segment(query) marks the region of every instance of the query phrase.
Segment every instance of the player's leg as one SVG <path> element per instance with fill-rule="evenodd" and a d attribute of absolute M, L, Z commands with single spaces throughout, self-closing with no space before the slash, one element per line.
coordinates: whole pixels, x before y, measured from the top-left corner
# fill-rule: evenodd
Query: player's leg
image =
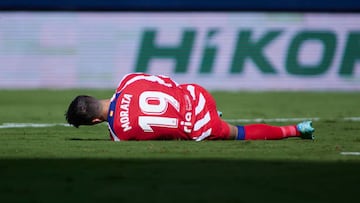
<path fill-rule="evenodd" d="M 275 126 L 264 124 L 253 124 L 242 126 L 234 126 L 229 124 L 230 131 L 230 135 L 229 139 L 244 140 L 273 140 L 282 139 L 290 137 L 300 137 L 304 139 L 314 139 L 313 133 L 314 131 L 311 121 L 306 121 L 296 125 L 280 126 Z"/>
<path fill-rule="evenodd" d="M 183 85 L 184 89 L 188 90 L 194 101 L 195 114 L 194 115 L 194 126 L 191 135 L 192 139 L 197 141 L 206 140 L 224 140 L 229 139 L 230 129 L 227 123 L 223 121 L 220 117 L 222 114 L 221 112 L 217 111 L 216 102 L 212 96 L 207 90 L 200 86 L 196 84 L 186 84 L 188 85 Z"/>

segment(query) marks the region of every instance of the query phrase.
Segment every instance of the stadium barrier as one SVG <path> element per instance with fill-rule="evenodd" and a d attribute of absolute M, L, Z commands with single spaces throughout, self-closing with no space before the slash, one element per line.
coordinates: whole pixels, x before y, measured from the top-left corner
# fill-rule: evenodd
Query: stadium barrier
<path fill-rule="evenodd" d="M 360 13 L 292 13 L 270 12 L 177 12 L 173 13 L 159 12 L 129 12 L 125 13 L 105 12 L 0 12 L 0 88 L 114 88 L 122 76 L 130 72 L 144 72 L 169 75 L 180 83 L 196 82 L 212 90 L 338 90 L 349 91 L 360 90 Z"/>

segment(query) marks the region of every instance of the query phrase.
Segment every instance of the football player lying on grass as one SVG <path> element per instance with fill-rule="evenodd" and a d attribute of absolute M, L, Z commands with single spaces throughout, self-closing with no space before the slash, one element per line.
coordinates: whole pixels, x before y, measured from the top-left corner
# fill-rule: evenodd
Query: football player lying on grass
<path fill-rule="evenodd" d="M 313 133 L 314 129 L 311 121 L 305 121 L 296 125 L 282 126 L 273 126 L 265 124 L 253 124 L 241 126 L 235 126 L 228 123 L 221 119 L 214 99 L 207 90 L 196 84 L 178 84 L 168 77 L 138 73 L 135 73 L 124 76 L 111 99 L 99 100 L 93 97 L 84 95 L 77 96 L 71 103 L 65 115 L 68 123 L 76 127 L 83 125 L 92 125 L 107 121 L 112 141 L 130 140 L 194 140 L 198 141 L 205 140 L 273 140 L 291 137 L 299 137 L 305 139 L 314 139 Z"/>

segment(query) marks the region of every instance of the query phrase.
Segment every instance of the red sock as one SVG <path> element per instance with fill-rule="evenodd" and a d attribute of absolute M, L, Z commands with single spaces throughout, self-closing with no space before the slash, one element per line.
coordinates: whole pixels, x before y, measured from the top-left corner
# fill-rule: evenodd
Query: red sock
<path fill-rule="evenodd" d="M 293 137 L 300 136 L 300 132 L 297 130 L 296 125 L 284 126 L 273 126 L 265 124 L 253 124 L 249 125 L 245 125 L 244 127 L 245 135 L 245 140 L 272 140 L 281 139 L 289 137 Z"/>

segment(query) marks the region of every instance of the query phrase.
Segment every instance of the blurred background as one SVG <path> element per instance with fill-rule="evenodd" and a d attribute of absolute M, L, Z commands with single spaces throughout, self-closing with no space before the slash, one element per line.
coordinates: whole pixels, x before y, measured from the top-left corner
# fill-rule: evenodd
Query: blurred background
<path fill-rule="evenodd" d="M 99 1 L 93 0 L 65 0 L 61 1 L 41 0 L 0 0 L 0 89 L 31 89 L 44 88 L 57 89 L 80 88 L 115 88 L 122 76 L 131 72 L 143 72 L 169 75 L 180 83 L 196 82 L 211 90 L 256 90 L 355 91 L 360 91 L 360 1 L 344 0 L 280 0 L 272 2 L 261 0 L 246 1 L 218 0 L 197 1 L 187 0 L 156 0 L 152 1 L 114 0 Z"/>

